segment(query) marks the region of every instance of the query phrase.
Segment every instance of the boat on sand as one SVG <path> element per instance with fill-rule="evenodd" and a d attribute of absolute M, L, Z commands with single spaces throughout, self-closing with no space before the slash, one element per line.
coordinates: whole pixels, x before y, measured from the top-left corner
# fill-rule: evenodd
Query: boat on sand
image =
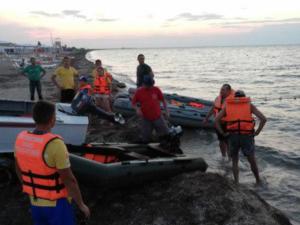
<path fill-rule="evenodd" d="M 208 166 L 204 160 L 200 157 L 195 155 L 177 154 L 171 153 L 159 147 L 159 144 L 122 144 L 118 143 L 102 144 L 93 143 L 87 146 L 79 146 L 69 145 L 67 146 L 70 153 L 70 158 L 72 169 L 78 179 L 88 185 L 105 188 L 110 187 L 116 187 L 127 186 L 162 179 L 186 172 L 199 170 L 205 172 Z"/>

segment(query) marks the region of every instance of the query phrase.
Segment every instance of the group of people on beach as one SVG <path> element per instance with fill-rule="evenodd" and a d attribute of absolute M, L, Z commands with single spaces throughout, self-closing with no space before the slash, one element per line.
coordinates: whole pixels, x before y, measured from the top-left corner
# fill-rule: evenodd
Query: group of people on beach
<path fill-rule="evenodd" d="M 16 170 L 23 187 L 23 191 L 29 195 L 31 204 L 32 215 L 35 225 L 49 224 L 54 225 L 75 225 L 75 218 L 72 206 L 72 199 L 87 218 L 90 216 L 90 210 L 84 202 L 76 179 L 71 170 L 67 148 L 60 136 L 50 133 L 56 122 L 54 104 L 46 101 L 38 101 L 33 108 L 33 116 L 36 126 L 32 132 L 24 131 L 17 136 L 15 147 Z M 261 182 L 255 156 L 254 136 L 260 133 L 266 122 L 266 118 L 251 102 L 250 98 L 241 90 L 234 91 L 229 84 L 223 84 L 219 94 L 215 100 L 212 108 L 203 121 L 204 125 L 213 114 L 215 118 L 215 125 L 222 157 L 227 157 L 232 160 L 233 173 L 235 182 L 239 184 L 239 171 L 238 166 L 240 149 L 248 159 L 257 184 Z M 93 85 L 89 84 L 86 76 L 80 76 L 78 86 L 75 81 L 78 74 L 77 70 L 70 65 L 69 57 L 64 57 L 62 66 L 57 68 L 52 77 L 52 81 L 60 91 L 60 102 L 70 102 L 75 101 L 78 95 L 86 96 L 87 102 L 90 102 L 90 98 L 94 95 L 96 106 L 89 104 L 85 111 L 101 115 L 104 118 L 111 119 L 111 109 L 112 76 L 102 66 L 101 60 L 96 60 L 93 72 Z M 132 105 L 141 119 L 141 128 L 142 142 L 147 143 L 151 141 L 153 128 L 155 130 L 160 140 L 165 140 L 169 134 L 169 129 L 167 122 L 169 115 L 168 106 L 162 91 L 155 85 L 154 74 L 150 66 L 145 63 L 145 57 L 142 53 L 137 58 L 139 64 L 137 68 L 137 89 L 132 97 Z M 31 65 L 26 67 L 21 74 L 27 76 L 30 81 L 30 88 L 31 100 L 34 100 L 34 90 L 37 88 L 39 99 L 43 99 L 40 80 L 46 73 L 41 66 L 37 65 L 32 57 Z M 254 115 L 259 119 L 259 126 L 255 131 Z"/>
<path fill-rule="evenodd" d="M 62 61 L 62 65 L 56 68 L 53 75 L 52 75 L 51 79 L 54 84 L 60 91 L 60 102 L 65 103 L 71 103 L 76 93 L 81 87 L 84 83 L 88 81 L 88 76 L 79 76 L 78 72 L 75 68 L 71 66 L 71 59 L 67 56 L 65 56 Z M 96 103 L 107 112 L 112 112 L 111 103 L 112 81 L 113 79 L 111 75 L 107 70 L 102 67 L 102 62 L 98 59 L 95 63 L 95 67 L 92 73 L 93 81 L 93 92 L 95 96 Z M 31 64 L 27 66 L 23 69 L 21 73 L 29 79 L 30 85 L 30 99 L 35 101 L 35 90 L 37 90 L 39 100 L 43 99 L 42 95 L 41 80 L 46 74 L 46 72 L 40 64 L 36 63 L 36 60 L 33 56 L 30 60 Z M 79 78 L 79 82 L 76 82 L 77 78 Z"/>

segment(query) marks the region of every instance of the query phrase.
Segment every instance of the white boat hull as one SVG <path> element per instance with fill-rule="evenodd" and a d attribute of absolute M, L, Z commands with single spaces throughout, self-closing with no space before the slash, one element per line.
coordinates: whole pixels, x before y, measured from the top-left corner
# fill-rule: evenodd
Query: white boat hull
<path fill-rule="evenodd" d="M 66 104 L 58 103 L 56 109 L 57 107 L 56 116 L 56 124 L 52 131 L 54 133 L 59 135 L 63 137 L 65 143 L 70 144 L 77 145 L 81 145 L 85 143 L 86 136 L 88 125 L 88 118 L 84 116 L 77 116 L 71 115 L 67 112 L 70 110 L 70 105 Z M 19 116 L 0 115 L 0 153 L 6 153 L 14 151 L 14 145 L 17 134 L 24 130 L 32 131 L 35 126 L 33 119 L 29 116 L 25 117 Z"/>

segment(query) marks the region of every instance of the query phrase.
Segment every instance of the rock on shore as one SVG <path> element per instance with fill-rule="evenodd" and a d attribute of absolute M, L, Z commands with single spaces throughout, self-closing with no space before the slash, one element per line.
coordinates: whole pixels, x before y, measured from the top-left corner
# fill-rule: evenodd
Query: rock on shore
<path fill-rule="evenodd" d="M 98 195 L 93 198 L 94 194 L 89 191 L 88 199 L 94 199 L 89 203 L 92 204 L 93 215 L 88 224 L 115 225 L 186 225 L 254 225 L 286 225 L 290 224 L 288 218 L 281 212 L 268 204 L 255 193 L 242 186 L 237 186 L 218 174 L 195 172 L 193 173 L 180 175 L 169 180 L 154 183 L 140 187 L 133 188 L 125 190 L 111 190 Z"/>
<path fill-rule="evenodd" d="M 188 174 L 183 174 L 167 180 L 125 189 L 100 190 L 81 186 L 84 198 L 91 209 L 93 215 L 85 224 L 92 225 L 202 225 L 290 225 L 289 219 L 280 211 L 271 206 L 262 199 L 254 192 L 249 190 L 243 186 L 237 186 L 220 175 L 212 173 L 193 172 Z M 27 197 L 21 193 L 19 185 L 1 190 L 2 194 L 0 200 L 3 207 L 0 213 L 0 225 L 28 225 L 32 224 L 30 215 L 29 204 Z"/>

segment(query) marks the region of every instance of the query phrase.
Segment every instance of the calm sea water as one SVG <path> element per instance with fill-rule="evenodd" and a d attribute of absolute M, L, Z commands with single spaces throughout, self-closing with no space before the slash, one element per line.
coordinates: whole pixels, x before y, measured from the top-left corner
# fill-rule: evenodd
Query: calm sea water
<path fill-rule="evenodd" d="M 265 184 L 263 188 L 255 189 L 261 196 L 271 204 L 284 211 L 295 224 L 300 224 L 300 46 L 271 46 L 267 47 L 232 47 L 198 48 L 145 49 L 132 49 L 100 50 L 89 52 L 86 57 L 92 61 L 99 58 L 116 79 L 126 82 L 130 86 L 134 86 L 137 62 L 135 57 L 142 52 L 146 57 L 146 63 L 151 66 L 155 74 L 156 84 L 165 92 L 197 97 L 209 100 L 213 100 L 217 95 L 222 84 L 227 83 L 231 84 L 234 89 L 242 89 L 253 99 L 253 103 L 266 115 L 268 121 L 262 133 L 256 139 L 257 155 L 260 172 Z M 211 171 L 217 171 L 231 178 L 230 164 L 221 163 L 217 140 L 213 132 L 202 130 L 186 130 L 183 139 L 183 147 L 185 151 L 202 155 L 208 161 Z M 240 171 L 240 182 L 253 189 L 254 180 L 247 162 L 241 156 Z"/>

